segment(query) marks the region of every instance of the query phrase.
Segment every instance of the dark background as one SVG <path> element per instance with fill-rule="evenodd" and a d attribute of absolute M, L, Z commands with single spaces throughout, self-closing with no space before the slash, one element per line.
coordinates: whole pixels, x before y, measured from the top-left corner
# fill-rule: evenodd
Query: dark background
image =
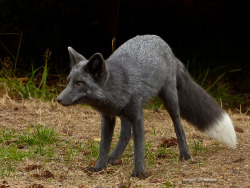
<path fill-rule="evenodd" d="M 20 35 L 3 35 L 3 33 L 23 33 L 23 36 L 17 66 L 20 73 L 30 70 L 31 64 L 38 67 L 44 64 L 43 57 L 44 52 L 49 48 L 52 52 L 51 59 L 49 63 L 50 72 L 57 74 L 66 74 L 69 70 L 69 61 L 67 47 L 71 46 L 88 58 L 96 52 L 101 52 L 106 59 L 111 55 L 112 51 L 111 45 L 112 37 L 117 36 L 117 47 L 127 40 L 137 35 L 144 34 L 156 34 L 163 38 L 170 46 L 173 50 L 176 56 L 185 64 L 189 62 L 193 69 L 217 69 L 225 72 L 231 70 L 240 68 L 240 71 L 228 75 L 229 80 L 239 92 L 245 92 L 249 89 L 250 53 L 250 22 L 249 11 L 250 5 L 248 0 L 158 0 L 54 0 L 45 0 L 41 1 L 27 0 L 0 0 L 0 34 L 0 57 L 5 57 L 10 55 L 1 44 L 3 44 L 14 54 L 16 54 Z M 219 72 L 217 76 L 223 72 Z"/>

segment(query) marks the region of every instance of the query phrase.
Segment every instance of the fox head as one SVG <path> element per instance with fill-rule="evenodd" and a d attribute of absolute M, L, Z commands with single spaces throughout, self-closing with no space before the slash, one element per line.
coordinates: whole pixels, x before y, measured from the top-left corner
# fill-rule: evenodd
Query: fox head
<path fill-rule="evenodd" d="M 95 54 L 88 60 L 81 55 L 72 48 L 68 46 L 68 53 L 69 51 L 71 69 L 70 73 L 68 77 L 68 85 L 61 93 L 56 100 L 62 105 L 67 106 L 75 104 L 84 104 L 82 103 L 90 104 L 95 100 L 99 100 L 103 97 L 102 93 L 103 93 L 102 87 L 106 82 L 108 78 L 108 71 L 106 67 L 106 64 L 103 57 L 99 52 Z"/>

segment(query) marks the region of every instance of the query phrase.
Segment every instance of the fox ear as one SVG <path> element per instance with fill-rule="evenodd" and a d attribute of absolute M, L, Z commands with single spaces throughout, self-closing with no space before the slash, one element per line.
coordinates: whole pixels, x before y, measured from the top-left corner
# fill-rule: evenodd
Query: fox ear
<path fill-rule="evenodd" d="M 87 64 L 87 69 L 88 71 L 97 82 L 101 82 L 106 81 L 106 80 L 108 73 L 107 69 L 106 68 L 106 64 L 104 59 L 102 55 L 103 54 L 97 53 L 90 58 L 88 63 Z"/>
<path fill-rule="evenodd" d="M 75 51 L 72 47 L 68 47 L 68 50 L 70 58 L 70 64 L 71 68 L 75 65 L 79 63 L 81 61 L 86 61 L 87 59 L 82 56 L 82 55 Z"/>

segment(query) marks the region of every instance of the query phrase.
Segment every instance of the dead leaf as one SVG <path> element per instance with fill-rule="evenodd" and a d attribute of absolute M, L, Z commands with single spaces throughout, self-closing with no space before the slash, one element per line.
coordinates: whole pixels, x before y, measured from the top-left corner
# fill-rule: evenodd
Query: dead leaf
<path fill-rule="evenodd" d="M 245 160 L 246 159 L 241 157 L 233 161 L 234 162 L 236 163 L 241 162 Z"/>
<path fill-rule="evenodd" d="M 237 127 L 235 127 L 235 131 L 239 133 L 243 133 L 245 131 L 241 128 Z"/>
<path fill-rule="evenodd" d="M 94 141 L 100 142 L 101 140 L 101 138 L 94 138 Z"/>
<path fill-rule="evenodd" d="M 43 166 L 41 165 L 37 165 L 33 164 L 35 165 L 29 165 L 23 169 L 26 169 L 24 170 L 28 172 L 36 169 L 39 169 Z"/>
<path fill-rule="evenodd" d="M 26 147 L 22 144 L 20 144 L 16 147 L 19 149 L 24 149 Z"/>
<path fill-rule="evenodd" d="M 123 178 L 121 182 L 119 183 L 118 187 L 121 188 L 129 188 L 131 186 L 131 182 L 130 179 L 126 178 Z"/>
<path fill-rule="evenodd" d="M 11 186 L 5 185 L 1 185 L 0 183 L 0 188 L 6 188 Z"/>
<path fill-rule="evenodd" d="M 78 187 L 80 188 L 89 188 L 89 187 L 85 185 L 81 185 L 81 186 Z"/>
<path fill-rule="evenodd" d="M 62 132 L 69 136 L 72 136 L 73 135 L 73 131 L 65 128 L 63 128 Z"/>
<path fill-rule="evenodd" d="M 40 184 L 34 184 L 28 187 L 29 188 L 44 188 L 44 186 Z"/>
<path fill-rule="evenodd" d="M 159 179 L 155 177 L 153 177 L 149 179 L 150 183 L 158 183 L 159 181 Z"/>
<path fill-rule="evenodd" d="M 165 154 L 159 153 L 157 156 L 157 158 L 162 159 L 167 157 L 167 155 Z"/>
<path fill-rule="evenodd" d="M 121 165 L 122 164 L 122 160 L 115 160 L 113 164 L 114 165 Z"/>
<path fill-rule="evenodd" d="M 43 172 L 41 176 L 47 179 L 50 178 L 54 178 L 55 179 L 54 175 L 49 171 L 47 170 Z"/>
<path fill-rule="evenodd" d="M 162 139 L 161 140 L 158 146 L 161 147 L 170 147 L 178 145 L 177 144 L 177 139 L 173 137 L 169 139 L 164 138 Z"/>

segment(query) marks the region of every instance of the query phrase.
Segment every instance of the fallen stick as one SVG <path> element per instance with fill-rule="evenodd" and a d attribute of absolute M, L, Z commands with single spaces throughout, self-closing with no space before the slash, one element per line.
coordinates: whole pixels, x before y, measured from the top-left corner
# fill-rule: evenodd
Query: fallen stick
<path fill-rule="evenodd" d="M 184 179 L 183 178 L 182 183 L 203 183 L 201 182 L 208 183 L 213 183 L 217 182 L 217 179 L 203 178 L 197 178 L 195 179 Z"/>

